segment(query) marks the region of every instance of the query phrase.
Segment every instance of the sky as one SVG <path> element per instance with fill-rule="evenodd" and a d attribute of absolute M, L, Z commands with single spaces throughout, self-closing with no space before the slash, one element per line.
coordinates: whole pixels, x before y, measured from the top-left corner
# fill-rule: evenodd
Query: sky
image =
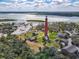
<path fill-rule="evenodd" d="M 79 11 L 79 0 L 0 0 L 0 12 L 5 11 L 41 11 L 39 12 L 44 11 L 49 12 L 53 12 L 60 11 L 58 12 L 65 11 L 69 11 L 74 12 L 75 11 Z"/>

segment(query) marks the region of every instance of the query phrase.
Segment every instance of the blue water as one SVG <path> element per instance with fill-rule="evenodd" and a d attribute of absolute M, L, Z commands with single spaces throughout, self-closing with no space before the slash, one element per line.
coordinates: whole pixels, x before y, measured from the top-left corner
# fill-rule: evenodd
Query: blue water
<path fill-rule="evenodd" d="M 41 20 L 45 20 L 45 16 L 48 16 L 48 19 L 50 22 L 61 21 L 74 22 L 79 22 L 79 12 L 0 12 L 0 19 L 11 19 L 20 20 L 18 21 L 23 20 L 36 20 L 40 19 Z"/>

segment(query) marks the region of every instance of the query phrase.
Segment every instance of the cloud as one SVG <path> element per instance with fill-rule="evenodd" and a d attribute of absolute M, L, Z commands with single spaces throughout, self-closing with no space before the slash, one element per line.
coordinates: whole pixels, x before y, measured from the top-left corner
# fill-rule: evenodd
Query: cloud
<path fill-rule="evenodd" d="M 79 11 L 79 1 L 77 1 L 73 3 L 68 2 L 71 0 L 53 0 L 53 2 L 49 4 L 48 3 L 43 3 L 43 2 L 11 2 L 9 3 L 9 2 L 2 2 L 0 3 L 0 11 Z M 25 1 L 25 0 L 22 0 L 22 1 Z M 13 0 L 10 0 L 13 1 Z M 18 1 L 18 0 L 15 1 Z M 20 0 L 21 1 L 21 0 Z"/>

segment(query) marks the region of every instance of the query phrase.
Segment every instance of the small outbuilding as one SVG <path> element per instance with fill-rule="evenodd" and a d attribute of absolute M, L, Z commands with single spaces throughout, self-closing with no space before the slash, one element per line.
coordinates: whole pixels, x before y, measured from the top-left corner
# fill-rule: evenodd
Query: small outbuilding
<path fill-rule="evenodd" d="M 70 45 L 72 46 L 67 46 L 63 48 L 61 49 L 63 50 L 61 50 L 63 54 L 69 56 L 73 58 L 75 58 L 79 55 L 76 55 L 79 53 L 78 48 L 74 45 Z"/>

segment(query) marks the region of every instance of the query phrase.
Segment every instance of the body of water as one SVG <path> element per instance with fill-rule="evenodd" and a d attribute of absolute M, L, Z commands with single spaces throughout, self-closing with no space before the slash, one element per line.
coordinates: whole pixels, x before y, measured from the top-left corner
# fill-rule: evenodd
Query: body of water
<path fill-rule="evenodd" d="M 79 22 L 79 15 L 78 17 L 79 13 L 75 12 L 67 13 L 69 12 L 65 13 L 67 12 L 58 12 L 60 13 L 54 12 L 55 13 L 49 12 L 34 12 L 36 13 L 32 12 L 33 13 L 29 12 L 31 13 L 27 12 L 29 13 L 25 12 L 26 13 L 22 12 L 4 12 L 0 13 L 0 19 L 13 19 L 17 21 L 21 21 L 22 23 L 22 21 L 31 20 L 45 20 L 45 16 L 48 16 L 48 21 L 51 22 Z M 14 21 L 7 21 L 10 22 L 16 22 Z"/>

